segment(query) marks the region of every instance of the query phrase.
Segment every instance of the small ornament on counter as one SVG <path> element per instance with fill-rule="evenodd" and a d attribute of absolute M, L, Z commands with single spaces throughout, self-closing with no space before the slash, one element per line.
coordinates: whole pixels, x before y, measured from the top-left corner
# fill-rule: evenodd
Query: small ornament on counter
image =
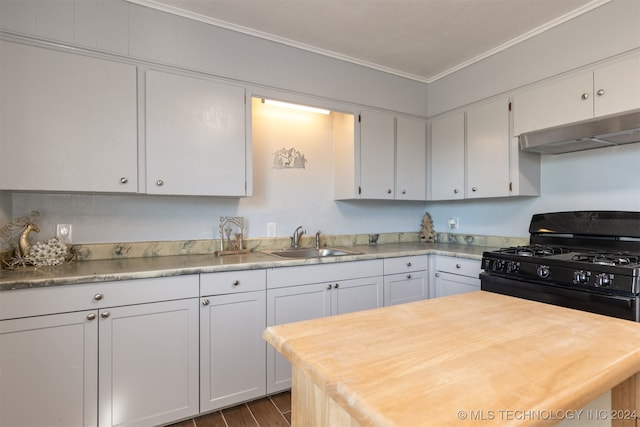
<path fill-rule="evenodd" d="M 379 234 L 370 234 L 368 235 L 369 245 L 371 246 L 376 246 L 379 238 Z"/>
<path fill-rule="evenodd" d="M 249 250 L 244 248 L 243 238 L 244 236 L 244 217 L 220 217 L 219 230 L 221 245 L 221 250 L 215 252 L 216 256 L 235 254 L 245 254 L 249 252 Z"/>
<path fill-rule="evenodd" d="M 420 241 L 425 242 L 436 242 L 436 233 L 433 228 L 433 222 L 431 216 L 426 212 L 422 219 L 421 228 L 419 234 Z"/>
<path fill-rule="evenodd" d="M 50 266 L 62 264 L 69 258 L 70 251 L 64 243 L 55 238 L 40 242 L 38 242 L 34 245 L 30 244 L 29 237 L 32 232 L 39 233 L 40 231 L 35 222 L 40 215 L 39 211 L 32 211 L 29 216 L 17 218 L 13 219 L 10 223 L 0 228 L 0 238 L 7 241 L 11 247 L 15 247 L 13 257 L 1 261 L 5 269 L 10 269 L 32 267 Z"/>

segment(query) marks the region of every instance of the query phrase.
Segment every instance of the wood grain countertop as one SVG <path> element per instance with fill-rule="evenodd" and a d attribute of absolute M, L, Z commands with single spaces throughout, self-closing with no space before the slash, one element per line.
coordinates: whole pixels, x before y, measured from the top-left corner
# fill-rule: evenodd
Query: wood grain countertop
<path fill-rule="evenodd" d="M 577 410 L 640 371 L 640 323 L 627 321 L 486 292 L 470 293 L 330 317 L 270 327 L 263 332 L 265 339 L 292 362 L 294 373 L 304 376 L 354 420 L 350 425 L 374 426 L 521 425 L 554 425 L 563 411 Z M 293 396 L 300 393 L 294 380 Z"/>

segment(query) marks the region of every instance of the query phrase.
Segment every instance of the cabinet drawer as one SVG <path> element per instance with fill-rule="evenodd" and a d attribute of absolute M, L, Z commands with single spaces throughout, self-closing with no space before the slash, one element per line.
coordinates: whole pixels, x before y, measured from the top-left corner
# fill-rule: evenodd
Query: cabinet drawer
<path fill-rule="evenodd" d="M 288 267 L 275 268 L 267 270 L 267 287 L 270 289 L 275 288 L 333 281 L 345 280 L 366 277 L 383 276 L 383 264 L 382 260 L 364 260 L 366 261 L 344 262 Z"/>
<path fill-rule="evenodd" d="M 250 270 L 246 271 L 235 271 L 215 273 L 200 274 L 200 287 L 201 295 L 216 295 L 263 290 L 266 289 L 266 270 Z"/>
<path fill-rule="evenodd" d="M 481 262 L 478 260 L 474 260 L 452 257 L 445 257 L 440 256 L 436 257 L 435 266 L 437 271 L 443 271 L 455 274 L 478 278 L 481 270 Z"/>
<path fill-rule="evenodd" d="M 427 270 L 428 266 L 427 255 L 421 255 L 417 256 L 410 256 L 391 258 L 384 258 L 384 275 L 393 274 L 397 274 L 406 272 Z"/>
<path fill-rule="evenodd" d="M 6 319 L 85 310 L 179 299 L 199 297 L 199 275 L 184 275 L 168 277 L 117 281 L 14 290 L 0 292 L 0 319 Z"/>

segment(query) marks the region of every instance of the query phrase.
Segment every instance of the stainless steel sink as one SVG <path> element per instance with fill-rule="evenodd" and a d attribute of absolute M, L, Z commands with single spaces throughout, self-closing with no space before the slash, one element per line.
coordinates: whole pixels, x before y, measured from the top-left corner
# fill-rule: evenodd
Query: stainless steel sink
<path fill-rule="evenodd" d="M 263 251 L 265 253 L 282 258 L 288 258 L 292 259 L 299 258 L 311 258 L 337 256 L 356 255 L 362 254 L 361 253 L 349 251 L 348 250 L 333 248 L 322 248 L 318 249 L 312 248 L 290 248 L 292 249 L 272 250 Z"/>

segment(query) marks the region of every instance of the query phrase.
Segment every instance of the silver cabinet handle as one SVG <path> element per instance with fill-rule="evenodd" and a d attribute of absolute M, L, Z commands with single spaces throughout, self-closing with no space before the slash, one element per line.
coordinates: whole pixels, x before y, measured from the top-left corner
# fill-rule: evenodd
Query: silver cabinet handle
<path fill-rule="evenodd" d="M 103 299 L 104 295 L 100 293 L 94 295 L 94 300 L 99 301 Z"/>
<path fill-rule="evenodd" d="M 163 180 L 159 179 L 156 182 L 156 186 L 161 187 L 165 184 L 164 183 Z"/>
<path fill-rule="evenodd" d="M 435 277 L 440 277 L 440 273 L 435 273 Z"/>
<path fill-rule="evenodd" d="M 233 287 L 234 285 L 234 287 L 239 285 L 240 283 L 240 281 L 239 280 L 235 280 L 232 284 Z"/>
<path fill-rule="evenodd" d="M 95 319 L 96 318 L 96 314 L 95 313 L 92 313 L 88 314 L 86 318 L 87 318 L 87 320 L 91 321 Z"/>
<path fill-rule="evenodd" d="M 391 188 L 390 190 L 389 188 L 387 191 L 387 194 L 391 194 L 392 192 Z"/>
<path fill-rule="evenodd" d="M 597 95 L 599 96 L 603 96 L 605 93 L 606 92 L 602 89 L 600 89 L 597 91 Z"/>
<path fill-rule="evenodd" d="M 330 284 L 328 284 L 327 287 L 328 290 L 331 290 L 332 289 L 332 285 Z"/>
<path fill-rule="evenodd" d="M 461 264 L 456 264 L 456 268 L 459 269 L 462 267 Z"/>
<path fill-rule="evenodd" d="M 123 184 L 129 183 L 128 182 L 128 178 L 124 177 L 121 177 L 120 179 L 120 183 Z"/>
<path fill-rule="evenodd" d="M 477 187 L 472 187 L 472 192 L 476 192 L 477 191 Z"/>
<path fill-rule="evenodd" d="M 110 316 L 110 312 L 109 311 L 105 311 L 100 314 L 101 317 L 106 319 L 107 318 Z"/>
<path fill-rule="evenodd" d="M 203 299 L 202 301 L 202 305 L 204 306 L 208 306 L 210 304 L 210 300 L 208 299 Z"/>
<path fill-rule="evenodd" d="M 406 190 L 402 190 L 401 193 L 401 194 L 405 195 L 403 194 L 406 194 Z"/>
<path fill-rule="evenodd" d="M 410 275 L 409 273 L 406 277 L 407 279 L 411 279 L 412 277 L 411 273 Z"/>
<path fill-rule="evenodd" d="M 460 191 L 457 189 L 455 189 L 453 190 L 454 194 L 456 194 Z"/>
<path fill-rule="evenodd" d="M 412 265 L 412 263 L 411 262 L 407 262 L 406 265 L 407 267 L 411 267 Z"/>
<path fill-rule="evenodd" d="M 339 285 L 337 282 L 334 286 L 335 290 L 336 289 L 340 286 Z"/>
<path fill-rule="evenodd" d="M 581 95 L 581 99 L 586 100 L 589 98 L 589 93 L 584 93 Z"/>

